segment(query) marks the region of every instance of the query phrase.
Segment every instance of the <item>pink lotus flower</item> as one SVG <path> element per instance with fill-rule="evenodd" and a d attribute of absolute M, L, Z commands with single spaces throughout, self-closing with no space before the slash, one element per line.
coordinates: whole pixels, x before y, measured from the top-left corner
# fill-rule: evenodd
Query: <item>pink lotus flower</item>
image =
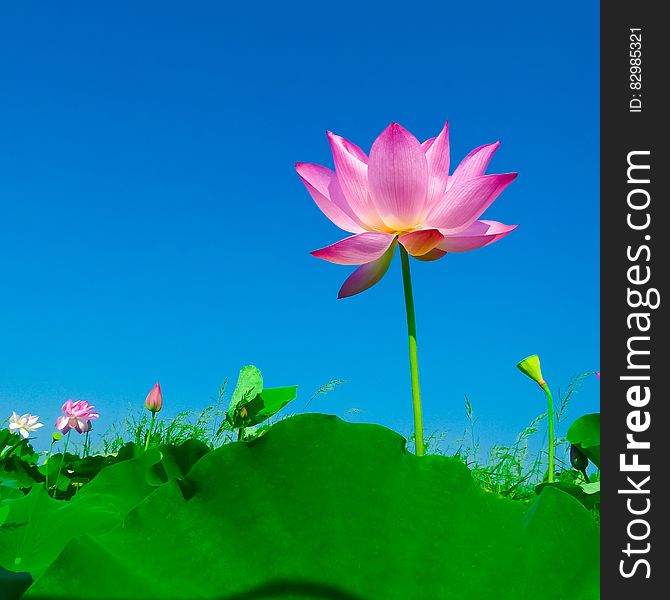
<path fill-rule="evenodd" d="M 8 427 L 11 432 L 17 432 L 25 439 L 29 438 L 30 433 L 35 431 L 44 425 L 38 422 L 39 416 L 32 415 L 27 413 L 20 416 L 15 412 L 13 412 L 10 418 Z"/>
<path fill-rule="evenodd" d="M 595 373 L 597 376 L 600 381 L 600 372 L 595 372 Z"/>
<path fill-rule="evenodd" d="M 59 417 L 56 422 L 56 428 L 63 434 L 67 433 L 70 429 L 74 429 L 80 433 L 85 433 L 91 429 L 91 425 L 90 421 L 99 418 L 99 414 L 93 411 L 94 407 L 84 400 L 76 401 L 69 400 L 63 404 L 62 409 L 63 416 Z"/>
<path fill-rule="evenodd" d="M 162 393 L 159 381 L 157 382 L 145 399 L 145 408 L 154 413 L 159 412 L 162 408 Z"/>
<path fill-rule="evenodd" d="M 327 247 L 311 252 L 314 256 L 333 263 L 347 265 L 361 265 L 342 285 L 338 298 L 351 296 L 369 288 L 380 280 L 388 269 L 398 242 L 415 258 L 426 261 L 437 260 L 449 252 L 465 252 L 486 246 L 504 237 L 516 227 L 493 221 L 477 220 L 518 174 L 514 173 L 485 175 L 486 169 L 500 142 L 484 145 L 470 152 L 450 176 L 449 128 L 447 123 L 438 136 L 421 143 L 412 134 L 397 123 L 391 123 L 373 143 L 369 157 L 357 146 L 343 138 L 328 132 L 336 171 L 315 164 L 297 163 L 296 169 L 318 207 L 337 226 L 353 235 Z"/>

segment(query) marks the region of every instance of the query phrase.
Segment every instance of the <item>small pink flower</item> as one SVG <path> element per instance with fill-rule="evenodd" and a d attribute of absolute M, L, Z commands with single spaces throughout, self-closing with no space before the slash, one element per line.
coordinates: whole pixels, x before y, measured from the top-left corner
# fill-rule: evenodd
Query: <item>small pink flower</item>
<path fill-rule="evenodd" d="M 392 123 L 375 139 L 368 157 L 359 147 L 342 137 L 328 133 L 334 161 L 335 170 L 314 164 L 298 163 L 295 168 L 320 210 L 337 226 L 353 235 L 327 247 L 311 252 L 314 256 L 333 263 L 345 265 L 361 265 L 344 283 L 339 293 L 340 298 L 360 293 L 378 282 L 386 273 L 397 244 L 401 244 L 411 256 L 423 261 L 435 261 L 452 252 L 466 252 L 492 244 L 509 234 L 517 226 L 479 219 L 486 210 L 516 177 L 518 173 L 486 174 L 486 169 L 500 142 L 480 146 L 469 153 L 451 174 L 448 126 L 444 126 L 439 135 L 420 143 L 412 134 L 397 123 Z"/>
<path fill-rule="evenodd" d="M 145 408 L 154 413 L 159 412 L 162 408 L 162 400 L 163 402 L 161 387 L 158 381 L 147 396 L 145 400 Z"/>
<path fill-rule="evenodd" d="M 75 401 L 69 400 L 63 404 L 62 409 L 63 416 L 59 417 L 56 422 L 56 428 L 63 434 L 67 433 L 70 429 L 74 429 L 81 434 L 91 430 L 91 425 L 90 421 L 99 418 L 99 414 L 92 410 L 96 407 L 91 405 L 85 400 Z"/>
<path fill-rule="evenodd" d="M 599 372 L 595 372 L 595 373 L 600 381 L 600 372 L 598 371 Z"/>

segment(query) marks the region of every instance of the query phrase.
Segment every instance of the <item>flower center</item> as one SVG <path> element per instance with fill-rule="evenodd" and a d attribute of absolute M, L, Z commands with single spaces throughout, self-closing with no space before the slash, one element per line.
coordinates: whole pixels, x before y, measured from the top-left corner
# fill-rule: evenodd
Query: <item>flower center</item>
<path fill-rule="evenodd" d="M 380 227 L 373 229 L 376 231 L 387 233 L 397 236 L 413 232 L 419 230 L 421 226 L 418 224 L 411 227 L 400 230 L 387 227 Z"/>

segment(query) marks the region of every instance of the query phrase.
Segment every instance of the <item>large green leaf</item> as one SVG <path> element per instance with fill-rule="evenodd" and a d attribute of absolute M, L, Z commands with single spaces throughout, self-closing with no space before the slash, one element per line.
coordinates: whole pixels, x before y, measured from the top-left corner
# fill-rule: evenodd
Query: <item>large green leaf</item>
<path fill-rule="evenodd" d="M 4 524 L 7 519 L 9 515 L 9 506 L 7 505 L 0 505 L 0 527 Z"/>
<path fill-rule="evenodd" d="M 151 468 L 161 461 L 161 452 L 155 448 L 135 458 L 117 463 L 104 468 L 93 480 L 82 488 L 71 501 L 75 505 L 85 499 L 100 499 L 112 504 L 117 512 L 123 516 L 156 489 L 147 476 Z"/>
<path fill-rule="evenodd" d="M 18 482 L 14 481 L 4 481 L 0 486 L 0 501 L 5 499 L 16 498 L 20 498 L 24 496 L 24 494 Z"/>
<path fill-rule="evenodd" d="M 208 452 L 208 446 L 196 440 L 190 440 L 178 446 L 165 445 L 139 453 L 137 457 L 107 466 L 89 483 L 79 490 L 70 501 L 54 500 L 46 492 L 44 486 L 35 485 L 27 496 L 19 492 L 20 498 L 7 492 L 5 500 L 0 501 L 0 517 L 4 511 L 8 513 L 0 529 L 0 566 L 13 571 L 26 571 L 36 575 L 42 572 L 56 557 L 71 539 L 84 533 L 92 534 L 107 531 L 122 521 L 127 513 L 165 482 L 178 478 L 183 478 L 195 462 Z"/>
<path fill-rule="evenodd" d="M 554 488 L 545 489 L 529 506 L 483 491 L 475 485 L 467 468 L 458 461 L 440 456 L 417 457 L 406 452 L 404 438 L 380 426 L 349 424 L 334 417 L 311 414 L 285 419 L 255 441 L 230 444 L 203 456 L 183 481 L 173 480 L 160 487 L 129 512 L 122 525 L 102 535 L 83 536 L 72 540 L 44 575 L 30 589 L 24 598 L 111 599 L 140 599 L 339 598 L 352 600 L 473 599 L 494 597 L 498 600 L 538 597 L 548 600 L 596 600 L 599 595 L 599 530 L 593 518 L 576 499 Z M 85 573 L 71 566 L 85 563 Z"/>
<path fill-rule="evenodd" d="M 581 451 L 600 469 L 600 414 L 598 413 L 584 415 L 575 420 L 568 430 L 566 437 L 571 444 L 578 446 Z"/>
<path fill-rule="evenodd" d="M 149 449 L 146 453 L 140 450 L 135 458 L 119 462 L 106 467 L 89 483 L 82 488 L 71 502 L 75 503 L 90 497 L 101 497 L 113 504 L 123 517 L 159 486 L 172 479 L 184 477 L 195 463 L 210 450 L 205 443 L 192 439 L 176 446 L 164 445 Z"/>
<path fill-rule="evenodd" d="M 589 510 L 596 508 L 600 505 L 600 482 L 576 484 L 576 483 L 558 481 L 550 483 L 546 482 L 538 485 L 535 490 L 538 494 L 548 487 L 553 487 L 574 497 Z"/>
<path fill-rule="evenodd" d="M 209 452 L 209 447 L 203 442 L 196 439 L 190 439 L 178 445 L 163 445 L 156 448 L 160 453 L 160 460 L 152 465 L 149 469 L 146 476 L 148 482 L 153 485 L 161 485 L 175 478 L 183 478 L 190 470 L 193 465 L 203 456 Z"/>
<path fill-rule="evenodd" d="M 119 513 L 107 502 L 67 502 L 55 500 L 48 496 L 44 485 L 34 485 L 29 494 L 18 498 L 6 499 L 0 502 L 0 507 L 8 508 L 8 514 L 0 529 L 0 567 L 16 572 L 29 572 L 35 575 L 40 573 L 53 561 L 69 540 L 81 534 L 83 530 L 93 533 L 108 530 L 120 521 Z"/>

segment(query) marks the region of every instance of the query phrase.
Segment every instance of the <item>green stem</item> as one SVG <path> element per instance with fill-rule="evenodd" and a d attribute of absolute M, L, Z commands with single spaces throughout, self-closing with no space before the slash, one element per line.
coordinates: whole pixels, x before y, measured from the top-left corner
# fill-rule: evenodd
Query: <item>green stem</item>
<path fill-rule="evenodd" d="M 424 446 L 421 403 L 419 380 L 418 358 L 416 334 L 416 327 L 414 305 L 411 280 L 409 258 L 408 253 L 402 245 L 399 245 L 401 259 L 406 312 L 409 343 L 409 354 L 414 420 L 415 444 L 415 452 L 417 456 L 424 456 Z"/>
<path fill-rule="evenodd" d="M 145 446 L 145 451 L 148 449 L 151 438 L 151 436 L 153 432 L 155 420 L 156 413 L 152 411 L 151 421 L 150 424 L 146 439 Z"/>
<path fill-rule="evenodd" d="M 240 427 L 238 430 L 237 437 L 237 441 L 239 441 L 243 440 L 244 434 L 244 427 Z"/>
<path fill-rule="evenodd" d="M 47 492 L 48 494 L 49 490 L 49 478 L 48 473 L 49 475 L 48 463 L 51 457 L 54 443 L 55 443 L 55 440 L 52 436 L 52 440 L 50 445 L 49 450 L 45 463 L 47 465 L 46 469 L 45 480 L 45 484 Z"/>
<path fill-rule="evenodd" d="M 58 484 L 59 477 L 61 472 L 62 466 L 66 459 L 66 454 L 68 446 L 71 433 L 71 430 L 69 430 L 66 436 L 66 440 L 64 446 L 61 463 L 59 464 L 54 489 L 54 493 L 53 497 L 55 498 Z"/>
<path fill-rule="evenodd" d="M 547 413 L 548 423 L 549 451 L 549 459 L 548 482 L 552 483 L 554 479 L 555 461 L 555 452 L 554 415 L 553 398 L 550 389 L 546 383 L 543 382 L 539 384 L 547 396 L 548 409 Z"/>
<path fill-rule="evenodd" d="M 87 431 L 85 435 L 84 445 L 83 454 L 84 452 L 84 457 L 87 457 L 89 453 L 88 449 L 89 441 L 89 437 L 90 431 Z"/>

